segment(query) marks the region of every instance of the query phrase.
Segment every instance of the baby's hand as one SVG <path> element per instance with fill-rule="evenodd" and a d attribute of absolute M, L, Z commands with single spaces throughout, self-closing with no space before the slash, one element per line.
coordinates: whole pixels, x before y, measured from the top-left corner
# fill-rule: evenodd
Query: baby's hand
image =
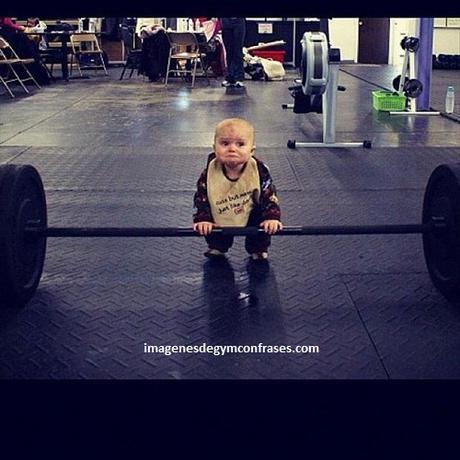
<path fill-rule="evenodd" d="M 278 220 L 264 220 L 260 225 L 264 230 L 267 233 L 271 235 L 275 234 L 278 231 L 283 229 L 283 224 Z"/>
<path fill-rule="evenodd" d="M 205 236 L 210 234 L 212 230 L 216 225 L 214 223 L 210 222 L 203 221 L 203 222 L 194 223 L 193 226 L 193 230 L 197 232 L 202 236 Z"/>

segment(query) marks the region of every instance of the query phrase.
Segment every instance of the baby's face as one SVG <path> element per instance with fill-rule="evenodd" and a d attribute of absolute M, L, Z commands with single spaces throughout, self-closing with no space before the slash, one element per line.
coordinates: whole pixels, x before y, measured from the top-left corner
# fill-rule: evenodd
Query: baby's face
<path fill-rule="evenodd" d="M 216 135 L 214 149 L 216 155 L 216 159 L 230 168 L 233 168 L 246 163 L 251 157 L 255 147 L 253 141 L 253 132 L 246 126 L 229 125 L 222 128 Z"/>

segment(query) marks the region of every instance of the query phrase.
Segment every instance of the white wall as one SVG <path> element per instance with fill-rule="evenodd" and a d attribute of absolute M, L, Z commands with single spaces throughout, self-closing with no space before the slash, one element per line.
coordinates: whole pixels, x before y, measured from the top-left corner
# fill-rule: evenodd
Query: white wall
<path fill-rule="evenodd" d="M 358 45 L 359 31 L 358 18 L 333 18 L 329 23 L 329 30 L 331 45 L 341 49 L 341 58 L 348 61 L 357 62 L 358 52 Z M 399 66 L 403 63 L 404 52 L 399 44 L 404 36 L 417 36 L 417 18 L 390 18 L 390 26 L 389 49 L 388 63 Z M 460 28 L 439 28 L 435 27 L 433 38 L 433 54 L 460 54 Z"/>
<path fill-rule="evenodd" d="M 357 62 L 358 50 L 358 18 L 334 18 L 329 21 L 329 39 L 332 47 L 341 49 L 341 61 L 348 61 Z"/>
<path fill-rule="evenodd" d="M 415 36 L 417 23 L 415 18 L 390 18 L 390 26 L 389 49 L 388 63 L 393 65 L 402 66 L 405 52 L 400 45 L 402 39 L 406 36 Z"/>
<path fill-rule="evenodd" d="M 433 47 L 433 54 L 437 55 L 440 54 L 460 54 L 460 28 L 434 28 Z"/>

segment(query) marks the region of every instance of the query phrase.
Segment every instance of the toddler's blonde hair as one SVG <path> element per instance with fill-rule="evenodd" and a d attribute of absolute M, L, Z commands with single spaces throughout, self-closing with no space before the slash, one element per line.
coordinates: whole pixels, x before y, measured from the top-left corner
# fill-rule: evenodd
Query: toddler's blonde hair
<path fill-rule="evenodd" d="M 255 129 L 253 125 L 248 121 L 241 118 L 227 118 L 218 123 L 215 129 L 214 140 L 215 141 L 219 134 L 225 127 L 230 126 L 236 126 L 242 128 L 244 128 L 248 130 L 252 139 L 253 144 L 254 143 L 255 137 Z"/>

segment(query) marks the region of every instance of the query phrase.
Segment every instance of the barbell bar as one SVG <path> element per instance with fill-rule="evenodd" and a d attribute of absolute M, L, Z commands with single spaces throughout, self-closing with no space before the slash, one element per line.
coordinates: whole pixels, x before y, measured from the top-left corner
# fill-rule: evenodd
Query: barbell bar
<path fill-rule="evenodd" d="M 142 228 L 124 227 L 51 227 L 46 228 L 42 227 L 36 222 L 29 222 L 25 228 L 25 235 L 32 237 L 106 237 L 195 237 L 199 234 L 189 227 L 161 227 L 157 228 L 149 227 Z M 363 226 L 288 226 L 277 232 L 276 235 L 284 236 L 327 235 L 356 235 L 379 234 L 413 234 L 428 233 L 432 231 L 442 231 L 447 228 L 443 218 L 438 218 L 427 224 L 385 225 Z M 263 228 L 253 227 L 225 227 L 223 228 L 214 228 L 211 233 L 229 236 L 244 236 L 253 235 L 264 232 Z"/>
<path fill-rule="evenodd" d="M 33 296 L 39 284 L 45 259 L 47 238 L 52 237 L 191 237 L 200 235 L 189 227 L 185 228 L 80 227 L 47 227 L 46 199 L 42 180 L 37 170 L 32 165 L 0 165 L 0 304 L 17 306 L 26 304 Z M 288 236 L 301 235 L 359 235 L 382 234 L 422 234 L 425 259 L 429 274 L 435 286 L 449 301 L 460 301 L 460 164 L 454 165 L 440 165 L 431 174 L 424 194 L 422 220 L 421 224 L 349 226 L 298 226 L 286 227 L 275 234 Z M 237 236 L 253 235 L 264 230 L 256 227 L 227 227 L 212 229 L 213 233 Z"/>

